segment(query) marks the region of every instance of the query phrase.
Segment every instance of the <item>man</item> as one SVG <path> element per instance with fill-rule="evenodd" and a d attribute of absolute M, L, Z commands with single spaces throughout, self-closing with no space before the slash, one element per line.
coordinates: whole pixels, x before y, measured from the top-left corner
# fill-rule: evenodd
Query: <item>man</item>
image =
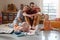
<path fill-rule="evenodd" d="M 31 2 L 30 5 L 31 10 L 28 12 L 30 13 L 26 13 L 24 14 L 26 22 L 33 28 L 31 29 L 35 29 L 35 26 L 38 25 L 39 21 L 39 13 L 38 15 L 39 10 L 37 6 L 35 6 L 34 2 Z M 31 14 L 30 12 L 31 11 Z"/>

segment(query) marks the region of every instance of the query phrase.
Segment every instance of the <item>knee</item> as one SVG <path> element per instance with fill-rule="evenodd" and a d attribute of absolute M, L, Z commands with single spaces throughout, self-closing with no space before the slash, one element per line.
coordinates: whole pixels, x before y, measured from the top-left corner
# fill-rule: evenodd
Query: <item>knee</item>
<path fill-rule="evenodd" d="M 34 20 L 37 20 L 37 17 L 39 16 L 34 16 Z"/>

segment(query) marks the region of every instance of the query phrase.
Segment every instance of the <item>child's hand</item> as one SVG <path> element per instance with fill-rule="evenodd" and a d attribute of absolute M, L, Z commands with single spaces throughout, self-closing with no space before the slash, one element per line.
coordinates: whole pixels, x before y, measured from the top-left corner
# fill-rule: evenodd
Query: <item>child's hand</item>
<path fill-rule="evenodd" d="M 18 27 L 14 27 L 15 32 L 16 31 L 20 31 L 23 27 L 17 26 Z"/>

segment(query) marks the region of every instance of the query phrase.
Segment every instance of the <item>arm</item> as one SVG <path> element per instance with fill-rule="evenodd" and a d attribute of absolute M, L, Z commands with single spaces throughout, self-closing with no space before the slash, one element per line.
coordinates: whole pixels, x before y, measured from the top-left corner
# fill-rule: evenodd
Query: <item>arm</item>
<path fill-rule="evenodd" d="M 24 16 L 27 17 L 25 16 L 32 18 L 32 15 L 31 15 L 24 13 L 23 12 L 23 16 Z"/>
<path fill-rule="evenodd" d="M 17 15 L 15 19 L 19 21 L 20 22 L 22 22 L 21 18 L 22 14 L 21 16 L 22 13 L 20 9 L 17 13 Z"/>
<path fill-rule="evenodd" d="M 25 13 L 23 13 L 23 16 L 31 16 Z"/>
<path fill-rule="evenodd" d="M 18 18 L 18 21 L 21 22 L 22 22 L 21 18 Z"/>
<path fill-rule="evenodd" d="M 33 15 L 31 16 L 42 15 L 41 12 L 39 12 L 35 14 L 31 14 Z"/>

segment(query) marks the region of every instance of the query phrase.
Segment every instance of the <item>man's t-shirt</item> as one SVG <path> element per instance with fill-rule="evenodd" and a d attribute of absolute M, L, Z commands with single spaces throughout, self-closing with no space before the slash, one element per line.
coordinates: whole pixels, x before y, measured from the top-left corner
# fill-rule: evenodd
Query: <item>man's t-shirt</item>
<path fill-rule="evenodd" d="M 37 12 L 38 11 L 34 10 L 31 9 L 26 12 L 26 13 L 30 15 L 32 14 L 36 14 Z"/>

